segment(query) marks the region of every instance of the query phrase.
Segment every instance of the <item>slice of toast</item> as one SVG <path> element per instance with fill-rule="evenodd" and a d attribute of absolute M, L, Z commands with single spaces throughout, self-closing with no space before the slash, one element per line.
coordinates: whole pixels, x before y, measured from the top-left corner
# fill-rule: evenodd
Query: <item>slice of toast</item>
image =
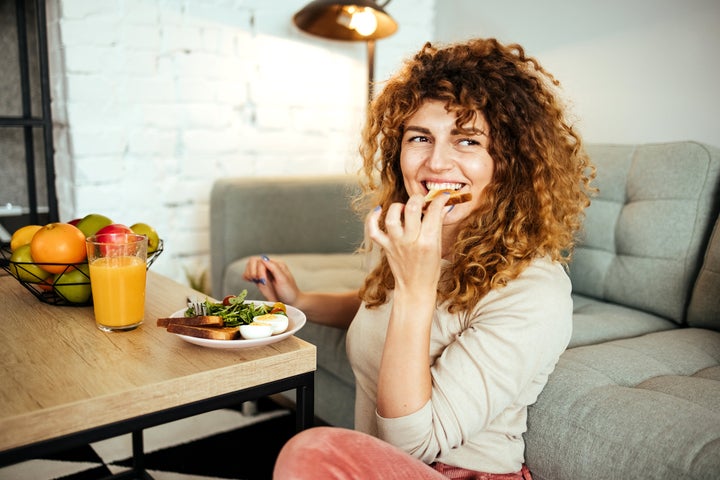
<path fill-rule="evenodd" d="M 425 207 L 435 198 L 440 195 L 444 193 L 448 193 L 449 197 L 445 205 L 447 206 L 467 202 L 472 199 L 472 194 L 468 192 L 459 193 L 453 190 L 441 189 L 439 190 L 433 190 L 429 191 L 425 198 Z"/>
<path fill-rule="evenodd" d="M 192 317 L 175 317 L 161 318 L 157 319 L 157 327 L 166 327 L 171 324 L 195 326 L 209 326 L 222 327 L 224 324 L 223 318 L 219 316 L 196 316 Z"/>
<path fill-rule="evenodd" d="M 216 340 L 231 340 L 239 338 L 239 327 L 215 327 L 199 326 L 183 325 L 171 323 L 167 327 L 167 331 L 173 333 L 200 338 Z"/>

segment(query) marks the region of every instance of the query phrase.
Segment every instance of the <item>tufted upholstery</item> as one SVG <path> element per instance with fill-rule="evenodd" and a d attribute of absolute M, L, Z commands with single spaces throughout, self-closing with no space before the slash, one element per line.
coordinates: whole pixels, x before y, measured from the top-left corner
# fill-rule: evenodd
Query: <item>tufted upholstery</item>
<path fill-rule="evenodd" d="M 598 195 L 587 210 L 582 235 L 569 271 L 573 285 L 574 309 L 573 335 L 569 347 L 575 347 L 675 328 L 686 323 L 685 313 L 703 257 L 704 248 L 718 212 L 720 193 L 720 149 L 692 142 L 678 142 L 669 144 L 627 145 L 591 145 L 586 148 L 597 169 Z"/>
<path fill-rule="evenodd" d="M 583 243 L 577 248 L 570 272 L 574 292 L 592 298 L 638 309 L 682 324 L 695 276 L 702 260 L 703 246 L 714 223 L 720 186 L 720 151 L 698 143 L 683 142 L 672 144 L 655 144 L 639 146 L 609 145 L 589 145 L 588 152 L 598 168 L 597 185 L 601 191 L 587 210 Z"/>

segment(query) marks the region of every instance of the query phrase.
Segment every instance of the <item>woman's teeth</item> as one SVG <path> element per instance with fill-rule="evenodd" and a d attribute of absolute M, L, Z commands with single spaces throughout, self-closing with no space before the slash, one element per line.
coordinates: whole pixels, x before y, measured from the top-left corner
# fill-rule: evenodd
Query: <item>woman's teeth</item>
<path fill-rule="evenodd" d="M 462 188 L 463 184 L 457 183 L 444 183 L 426 182 L 425 186 L 429 191 L 436 190 L 458 190 Z"/>

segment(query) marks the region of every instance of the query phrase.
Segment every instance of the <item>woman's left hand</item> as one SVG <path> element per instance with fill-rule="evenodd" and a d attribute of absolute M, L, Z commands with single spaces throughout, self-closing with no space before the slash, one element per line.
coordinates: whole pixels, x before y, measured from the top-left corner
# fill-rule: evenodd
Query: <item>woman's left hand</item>
<path fill-rule="evenodd" d="M 442 256 L 442 238 L 443 220 L 449 209 L 444 208 L 447 199 L 447 195 L 441 195 L 431 203 L 423 213 L 424 197 L 418 194 L 411 197 L 406 204 L 395 203 L 390 206 L 385 217 L 386 232 L 382 230 L 379 224 L 382 212 L 379 207 L 371 213 L 366 222 L 367 236 L 383 248 L 394 276 L 397 289 L 413 291 L 417 288 L 424 292 L 435 292 L 440 275 L 440 267 Z"/>

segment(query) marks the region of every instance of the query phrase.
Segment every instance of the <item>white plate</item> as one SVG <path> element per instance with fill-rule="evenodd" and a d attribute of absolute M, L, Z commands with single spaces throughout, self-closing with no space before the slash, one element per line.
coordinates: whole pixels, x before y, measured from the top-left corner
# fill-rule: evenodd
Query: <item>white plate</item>
<path fill-rule="evenodd" d="M 306 317 L 304 313 L 298 309 L 291 306 L 286 306 L 289 323 L 288 329 L 283 333 L 264 338 L 254 339 L 218 340 L 200 338 L 179 334 L 175 334 L 180 338 L 190 343 L 206 347 L 220 349 L 238 349 L 269 345 L 280 341 L 294 334 L 302 328 L 306 321 Z M 245 303 L 262 304 L 273 306 L 274 302 L 246 300 Z M 183 317 L 187 307 L 173 313 L 170 317 Z"/>

